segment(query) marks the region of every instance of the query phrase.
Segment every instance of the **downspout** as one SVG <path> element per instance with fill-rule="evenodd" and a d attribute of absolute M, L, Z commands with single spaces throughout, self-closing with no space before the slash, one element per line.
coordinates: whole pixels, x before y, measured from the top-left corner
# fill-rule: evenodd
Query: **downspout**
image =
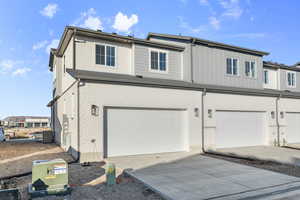
<path fill-rule="evenodd" d="M 82 80 L 78 79 L 77 88 L 77 149 L 78 153 L 77 154 L 77 158 L 76 160 L 77 162 L 80 161 L 80 105 L 79 107 L 80 103 L 80 85 L 81 81 Z"/>
<path fill-rule="evenodd" d="M 196 40 L 193 38 L 191 42 L 190 49 L 190 60 L 191 64 L 190 62 L 191 70 L 191 81 L 193 84 L 194 80 L 194 69 L 193 65 L 194 67 L 193 62 L 193 47 L 195 43 Z"/>
<path fill-rule="evenodd" d="M 73 38 L 73 70 L 76 70 L 76 39 L 75 41 L 76 33 L 76 29 L 74 29 Z"/>
<path fill-rule="evenodd" d="M 279 101 L 281 97 L 281 93 L 276 99 L 276 118 L 277 134 L 277 146 L 280 146 L 280 130 L 279 115 Z"/>
<path fill-rule="evenodd" d="M 201 126 L 202 132 L 202 150 L 204 154 L 205 152 L 205 133 L 204 135 L 205 130 L 204 125 L 205 127 L 205 122 L 204 117 L 205 119 L 204 105 L 204 101 L 206 94 L 207 91 L 206 88 L 204 88 L 202 93 L 201 104 L 201 113 L 202 113 L 201 115 L 202 119 L 201 120 L 202 124 L 201 122 L 202 126 L 201 124 L 202 128 Z"/>

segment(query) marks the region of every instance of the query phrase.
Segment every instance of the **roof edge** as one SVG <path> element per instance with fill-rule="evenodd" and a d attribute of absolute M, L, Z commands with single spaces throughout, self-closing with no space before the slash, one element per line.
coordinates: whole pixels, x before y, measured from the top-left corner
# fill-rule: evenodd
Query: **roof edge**
<path fill-rule="evenodd" d="M 168 34 L 164 34 L 158 33 L 149 32 L 147 37 L 148 41 L 151 37 L 162 37 L 166 38 L 179 39 L 188 41 L 192 42 L 192 40 L 194 40 L 199 43 L 213 47 L 222 48 L 230 50 L 237 51 L 245 53 L 255 54 L 256 55 L 265 56 L 270 54 L 269 52 L 261 51 L 258 50 L 241 47 L 218 42 L 207 40 L 202 39 L 194 37 L 177 35 Z"/>

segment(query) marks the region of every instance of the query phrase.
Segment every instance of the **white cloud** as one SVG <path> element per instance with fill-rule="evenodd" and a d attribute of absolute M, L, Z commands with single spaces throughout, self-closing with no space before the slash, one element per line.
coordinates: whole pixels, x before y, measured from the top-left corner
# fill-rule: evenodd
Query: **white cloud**
<path fill-rule="evenodd" d="M 219 1 L 221 5 L 225 10 L 223 14 L 221 15 L 225 16 L 230 17 L 237 19 L 243 14 L 243 9 L 240 7 L 239 0 L 219 0 Z"/>
<path fill-rule="evenodd" d="M 131 27 L 136 24 L 138 23 L 138 16 L 135 14 L 133 14 L 129 17 L 121 12 L 118 12 L 116 16 L 115 15 L 115 20 L 113 25 L 112 27 L 118 31 L 121 32 L 126 32 L 126 33 L 130 32 Z"/>
<path fill-rule="evenodd" d="M 206 29 L 205 26 L 192 27 L 189 23 L 185 21 L 183 17 L 180 16 L 178 17 L 179 21 L 179 27 L 185 30 L 186 30 L 186 32 L 195 34 L 200 33 L 200 32 L 205 30 Z"/>
<path fill-rule="evenodd" d="M 231 37 L 236 38 L 246 38 L 251 39 L 262 38 L 266 36 L 266 34 L 264 33 L 238 33 L 240 34 L 235 34 L 231 35 Z"/>
<path fill-rule="evenodd" d="M 0 63 L 0 74 L 6 74 L 10 72 L 18 65 L 23 64 L 23 61 L 17 61 L 8 59 L 6 60 L 1 60 Z"/>
<path fill-rule="evenodd" d="M 213 17 L 209 17 L 209 22 L 214 29 L 219 30 L 220 28 L 220 22 L 216 17 L 212 16 Z"/>
<path fill-rule="evenodd" d="M 102 19 L 101 21 L 100 17 L 96 16 L 96 10 L 93 8 L 91 8 L 86 11 L 80 13 L 80 17 L 75 20 L 72 24 L 74 26 L 80 26 L 80 27 L 92 29 L 97 30 L 99 29 L 102 30 L 104 29 L 102 25 Z"/>
<path fill-rule="evenodd" d="M 57 48 L 59 43 L 59 40 L 57 39 L 53 39 L 46 47 L 46 53 L 49 54 L 52 47 L 53 48 Z"/>
<path fill-rule="evenodd" d="M 56 13 L 58 9 L 58 5 L 56 4 L 50 4 L 52 3 L 49 4 L 40 11 L 40 13 L 44 16 L 49 18 L 53 18 Z"/>
<path fill-rule="evenodd" d="M 253 17 L 254 16 L 250 17 L 250 21 L 254 21 L 256 19 Z"/>
<path fill-rule="evenodd" d="M 100 29 L 101 30 L 103 29 L 101 20 L 97 17 L 90 16 L 86 19 L 85 19 L 84 23 L 80 26 L 87 28 L 96 30 Z"/>
<path fill-rule="evenodd" d="M 12 75 L 15 76 L 22 76 L 26 74 L 26 73 L 31 71 L 31 69 L 26 67 L 22 68 L 19 68 L 14 71 L 13 71 Z"/>
<path fill-rule="evenodd" d="M 46 40 L 42 41 L 41 41 L 33 45 L 32 48 L 33 50 L 37 50 L 45 47 L 48 43 L 48 41 Z"/>

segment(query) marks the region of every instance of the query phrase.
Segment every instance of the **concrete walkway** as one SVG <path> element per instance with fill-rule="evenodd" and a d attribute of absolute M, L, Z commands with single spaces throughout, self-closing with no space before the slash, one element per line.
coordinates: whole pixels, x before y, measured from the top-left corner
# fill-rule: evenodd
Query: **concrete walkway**
<path fill-rule="evenodd" d="M 296 196 L 300 195 L 300 179 L 298 178 L 256 168 L 204 156 L 199 154 L 179 153 L 175 154 L 145 155 L 147 156 L 129 156 L 109 159 L 110 162 L 114 162 L 116 166 L 121 168 L 126 169 L 127 173 L 139 180 L 167 199 L 178 200 L 223 199 L 283 199 L 288 199 L 287 196 Z"/>
<path fill-rule="evenodd" d="M 269 161 L 273 161 L 285 164 L 288 164 L 300 166 L 300 150 L 288 148 L 281 147 L 263 146 L 255 146 L 251 147 L 230 148 L 218 149 L 215 151 L 224 154 L 238 156 L 247 158 L 251 158 L 260 160 Z"/>

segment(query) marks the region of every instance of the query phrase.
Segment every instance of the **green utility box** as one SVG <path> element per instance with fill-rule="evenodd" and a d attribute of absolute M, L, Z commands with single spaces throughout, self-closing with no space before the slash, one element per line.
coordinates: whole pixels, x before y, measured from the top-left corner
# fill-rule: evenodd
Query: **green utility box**
<path fill-rule="evenodd" d="M 70 188 L 68 182 L 68 166 L 67 162 L 62 159 L 54 159 L 56 160 L 51 160 L 49 161 L 45 160 L 41 160 L 33 161 L 32 170 L 32 182 L 29 186 L 29 192 L 31 196 L 31 197 L 35 197 L 49 195 L 62 195 L 67 194 L 70 192 Z"/>

